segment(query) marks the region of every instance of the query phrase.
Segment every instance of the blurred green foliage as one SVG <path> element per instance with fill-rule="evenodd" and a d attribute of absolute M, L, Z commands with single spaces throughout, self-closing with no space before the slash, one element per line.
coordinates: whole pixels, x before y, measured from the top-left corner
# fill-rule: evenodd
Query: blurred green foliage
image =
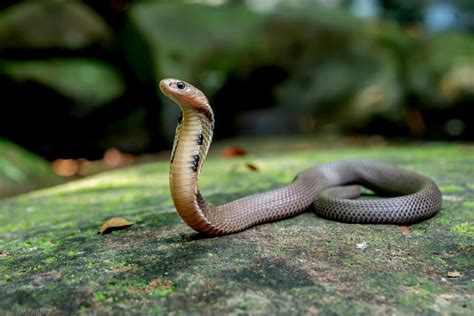
<path fill-rule="evenodd" d="M 189 81 L 205 90 L 220 117 L 227 123 L 217 125 L 218 131 L 225 128 L 239 132 L 259 122 L 257 109 L 265 109 L 259 114 L 283 133 L 317 131 L 326 127 L 333 131 L 362 131 L 392 136 L 438 138 L 472 139 L 472 128 L 467 119 L 474 112 L 468 105 L 474 100 L 474 40 L 472 34 L 454 29 L 436 33 L 426 33 L 421 19 L 431 2 L 415 4 L 405 1 L 379 1 L 381 13 L 378 17 L 363 19 L 355 17 L 348 9 L 350 1 L 336 1 L 332 6 L 322 1 L 282 1 L 265 12 L 246 1 L 221 1 L 224 5 L 205 5 L 216 1 L 132 1 L 122 0 L 113 2 L 35 1 L 13 4 L 0 11 L 0 75 L 21 87 L 24 82 L 33 82 L 66 98 L 71 103 L 64 108 L 88 114 L 114 104 L 112 108 L 95 117 L 112 119 L 108 126 L 124 126 L 131 131 L 115 131 L 119 140 L 126 134 L 143 135 L 143 126 L 172 138 L 177 108 L 164 98 L 159 105 L 157 82 L 164 77 L 175 77 Z M 147 140 L 129 140 L 123 146 L 135 152 L 146 151 Z M 460 8 L 472 8 L 466 1 L 452 2 Z M 104 149 L 111 144 L 98 135 Z M 95 118 L 96 130 L 100 130 L 103 122 Z M 445 129 L 454 119 L 457 129 Z M 407 18 L 406 8 L 417 10 Z M 161 123 L 146 117 L 157 117 L 162 114 Z M 142 117 L 136 120 L 128 122 L 126 117 Z M 461 12 L 461 19 L 470 16 L 468 12 Z M 6 106 L 12 106 L 15 100 L 7 100 Z M 109 113 L 123 113 L 113 118 Z M 166 147 L 160 137 L 161 149 Z M 120 140 L 112 143 L 121 147 Z"/>
<path fill-rule="evenodd" d="M 83 111 L 108 103 L 122 95 L 125 90 L 125 84 L 118 70 L 107 64 L 96 60 L 78 59 L 68 58 L 70 59 L 51 59 L 43 61 L 38 60 L 34 61 L 7 61 L 0 65 L 4 72 L 6 74 L 18 81 L 35 81 L 46 87 L 50 88 L 75 101 L 80 104 Z"/>
<path fill-rule="evenodd" d="M 431 107 L 447 107 L 455 105 L 459 101 L 468 97 L 472 98 L 474 94 L 474 40 L 472 35 L 444 33 L 424 40 L 425 44 L 421 48 L 414 52 L 412 58 L 409 60 L 410 64 L 409 83 L 414 91 L 424 102 L 420 104 Z"/>
<path fill-rule="evenodd" d="M 218 76 L 218 74 L 210 74 L 207 72 L 223 72 L 222 75 L 234 70 L 239 58 L 250 51 L 259 41 L 258 33 L 262 30 L 265 18 L 242 7 L 234 7 L 223 9 L 208 6 L 177 4 L 170 2 L 139 2 L 130 8 L 129 14 L 132 23 L 136 24 L 152 47 L 157 67 L 156 72 L 159 76 L 172 76 L 192 81 L 201 80 L 212 86 L 217 84 L 207 77 Z M 222 86 L 224 78 L 222 76 L 220 83 Z"/>
<path fill-rule="evenodd" d="M 64 182 L 59 177 L 55 176 L 51 170 L 48 162 L 41 158 L 4 139 L 0 138 L 0 197 L 2 197 L 50 185 L 57 184 Z"/>
<path fill-rule="evenodd" d="M 11 6 L 0 12 L 0 50 L 19 48 L 36 48 L 47 49 L 54 48 L 79 49 L 95 43 L 108 43 L 112 38 L 112 32 L 103 19 L 86 5 L 77 1 L 69 1 L 46 0 L 42 1 L 25 1 Z"/>

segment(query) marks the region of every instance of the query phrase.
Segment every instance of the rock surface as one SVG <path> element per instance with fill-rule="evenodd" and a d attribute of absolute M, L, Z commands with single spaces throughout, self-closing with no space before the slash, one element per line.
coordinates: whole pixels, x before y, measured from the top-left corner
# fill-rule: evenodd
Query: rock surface
<path fill-rule="evenodd" d="M 167 163 L 156 163 L 104 173 L 87 179 L 0 201 L 0 314 L 30 313 L 38 310 L 49 314 L 185 314 L 359 314 L 467 314 L 474 309 L 474 273 L 473 269 L 474 239 L 474 150 L 472 146 L 438 144 L 426 146 L 412 146 L 366 149 L 336 149 L 321 151 L 305 151 L 288 154 L 249 156 L 232 160 L 208 159 L 201 183 L 203 195 L 216 204 L 245 195 L 277 187 L 290 181 L 298 171 L 311 165 L 341 159 L 359 158 L 384 160 L 433 178 L 439 184 L 444 196 L 443 210 L 433 218 L 411 226 L 345 224 L 319 218 L 310 212 L 282 221 L 258 226 L 237 234 L 215 238 L 206 238 L 195 233 L 183 223 L 173 208 L 168 189 Z M 113 216 L 120 216 L 135 223 L 132 227 L 105 235 L 98 235 L 97 231 L 104 221 Z M 235 167 L 247 163 L 254 165 L 256 170 Z"/>

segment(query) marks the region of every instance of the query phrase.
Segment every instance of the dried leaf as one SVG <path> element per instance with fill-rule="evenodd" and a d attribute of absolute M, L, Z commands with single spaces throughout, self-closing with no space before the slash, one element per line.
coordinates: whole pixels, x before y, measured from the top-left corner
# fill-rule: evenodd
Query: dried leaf
<path fill-rule="evenodd" d="M 132 226 L 134 223 L 127 220 L 121 217 L 113 217 L 104 222 L 104 223 L 99 229 L 98 233 L 102 234 L 106 234 L 116 230 L 119 230 L 126 229 Z"/>
<path fill-rule="evenodd" d="M 135 160 L 134 156 L 126 153 L 122 153 L 121 151 L 116 148 L 110 148 L 105 151 L 103 158 L 103 162 L 105 167 L 109 169 L 124 167 L 133 164 L 134 160 Z"/>
<path fill-rule="evenodd" d="M 447 275 L 450 278 L 457 278 L 461 276 L 461 273 L 457 271 L 450 271 L 452 272 L 448 272 Z"/>
<path fill-rule="evenodd" d="M 228 158 L 245 156 L 247 155 L 247 151 L 244 149 L 240 147 L 236 146 L 230 146 L 221 151 L 221 156 L 224 157 Z"/>
<path fill-rule="evenodd" d="M 255 164 L 247 162 L 246 165 L 247 169 L 253 172 L 258 172 L 259 170 L 259 169 Z"/>
<path fill-rule="evenodd" d="M 259 168 L 257 164 L 252 163 L 248 162 L 240 162 L 233 164 L 229 171 L 229 174 L 242 173 L 254 172 L 258 172 L 260 168 Z"/>
<path fill-rule="evenodd" d="M 402 234 L 406 235 L 410 235 L 411 233 L 411 228 L 407 226 L 399 226 L 399 230 L 400 230 Z"/>
<path fill-rule="evenodd" d="M 74 159 L 56 159 L 51 163 L 51 167 L 54 173 L 59 176 L 66 177 L 71 177 L 77 174 L 78 170 L 78 164 L 76 160 Z"/>

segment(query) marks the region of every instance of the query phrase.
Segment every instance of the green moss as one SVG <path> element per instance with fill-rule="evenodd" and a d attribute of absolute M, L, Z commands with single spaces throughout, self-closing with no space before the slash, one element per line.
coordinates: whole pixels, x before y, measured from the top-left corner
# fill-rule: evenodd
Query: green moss
<path fill-rule="evenodd" d="M 194 314 L 202 313 L 233 314 L 254 312 L 264 314 L 306 314 L 318 311 L 322 314 L 409 314 L 450 313 L 452 306 L 437 306 L 437 296 L 446 294 L 467 295 L 472 287 L 468 278 L 441 281 L 447 271 L 456 271 L 469 276 L 473 251 L 471 231 L 474 214 L 468 202 L 474 200 L 473 192 L 466 190 L 458 191 L 452 199 L 445 199 L 442 212 L 431 219 L 411 225 L 411 234 L 404 236 L 396 225 L 351 225 L 320 218 L 310 212 L 281 221 L 257 226 L 237 234 L 215 238 L 205 238 L 186 226 L 173 208 L 167 182 L 167 163 L 156 163 L 106 173 L 64 185 L 0 201 L 0 219 L 7 224 L 0 226 L 0 291 L 4 294 L 0 302 L 0 311 L 21 300 L 26 307 L 51 306 L 64 314 L 84 313 L 138 314 L 157 309 L 159 313 Z M 470 181 L 470 173 L 461 169 L 474 163 L 463 146 L 393 147 L 373 149 L 342 149 L 255 156 L 261 168 L 256 174 L 229 174 L 231 161 L 211 157 L 203 173 L 202 194 L 217 204 L 284 185 L 300 170 L 318 163 L 345 158 L 359 158 L 385 160 L 429 176 L 442 186 L 462 186 Z M 122 216 L 137 223 L 133 228 L 109 235 L 97 235 L 97 228 L 111 216 Z M 370 245 L 364 251 L 356 247 L 362 240 Z M 438 168 L 441 162 L 448 168 Z"/>
<path fill-rule="evenodd" d="M 150 290 L 148 295 L 149 295 L 153 297 L 165 297 L 172 293 L 176 292 L 177 290 L 176 286 L 172 286 L 168 288 L 156 289 Z"/>
<path fill-rule="evenodd" d="M 445 186 L 441 186 L 439 187 L 441 191 L 441 192 L 446 193 L 451 193 L 460 192 L 464 190 L 464 188 L 460 186 L 454 185 L 447 185 Z"/>
<path fill-rule="evenodd" d="M 145 307 L 144 312 L 144 314 L 155 315 L 160 315 L 164 314 L 163 309 L 163 307 L 159 305 L 155 305 L 153 306 L 149 306 Z"/>
<path fill-rule="evenodd" d="M 102 292 L 97 292 L 94 294 L 94 298 L 96 302 L 100 302 L 105 301 L 108 297 L 108 295 L 106 293 Z"/>
<path fill-rule="evenodd" d="M 436 255 L 434 255 L 429 259 L 431 259 L 433 266 L 435 266 L 439 268 L 447 268 L 449 266 L 447 262 L 440 256 Z"/>
<path fill-rule="evenodd" d="M 465 201 L 464 203 L 463 201 L 463 206 L 467 208 L 474 208 L 474 201 Z"/>
<path fill-rule="evenodd" d="M 446 217 L 442 217 L 438 216 L 436 219 L 436 222 L 439 224 L 446 224 L 450 223 L 450 219 Z"/>
<path fill-rule="evenodd" d="M 430 310 L 435 302 L 437 294 L 444 292 L 442 286 L 416 273 L 408 272 L 399 272 L 388 275 L 385 275 L 384 278 L 378 279 L 372 277 L 371 283 L 371 290 L 377 295 L 381 293 L 395 300 L 400 304 L 400 308 L 399 312 L 403 311 L 411 314 L 415 310 L 419 312 L 423 311 L 426 312 Z"/>
<path fill-rule="evenodd" d="M 411 306 L 425 311 L 429 309 L 430 306 L 434 303 L 434 299 L 432 294 L 427 289 L 419 288 L 411 288 L 406 291 L 400 298 L 400 302 L 407 307 Z"/>
<path fill-rule="evenodd" d="M 2 281 L 3 282 L 5 283 L 11 280 L 12 278 L 12 276 L 6 272 L 4 271 L 2 271 L 0 275 L 0 282 L 1 280 L 0 285 Z"/>
<path fill-rule="evenodd" d="M 420 236 L 424 234 L 425 234 L 426 230 L 425 232 L 425 229 L 421 228 L 414 228 L 416 229 L 412 229 L 412 234 L 415 236 Z"/>
<path fill-rule="evenodd" d="M 284 249 L 277 249 L 275 253 L 275 256 L 279 257 L 283 257 L 286 256 L 285 251 Z"/>
<path fill-rule="evenodd" d="M 464 270 L 468 270 L 472 269 L 472 259 L 474 251 L 474 249 L 471 249 L 466 251 L 462 251 L 461 253 L 456 256 L 449 258 L 449 264 L 455 267 L 459 270 L 463 271 Z M 468 285 L 474 285 L 473 281 L 468 280 Z"/>
<path fill-rule="evenodd" d="M 357 263 L 351 258 L 347 258 L 342 260 L 342 264 L 348 267 L 352 267 L 356 265 Z"/>
<path fill-rule="evenodd" d="M 45 259 L 42 261 L 46 264 L 51 264 L 56 262 L 56 258 L 52 257 L 49 257 Z"/>
<path fill-rule="evenodd" d="M 456 234 L 461 235 L 467 236 L 474 237 L 474 226 L 470 225 L 469 223 L 465 222 L 466 223 L 462 223 L 452 228 L 452 232 Z"/>

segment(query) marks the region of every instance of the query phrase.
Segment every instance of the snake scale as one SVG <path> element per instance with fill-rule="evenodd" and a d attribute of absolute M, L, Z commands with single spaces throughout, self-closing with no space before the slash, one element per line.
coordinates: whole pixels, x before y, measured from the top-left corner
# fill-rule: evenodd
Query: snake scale
<path fill-rule="evenodd" d="M 442 204 L 442 195 L 434 182 L 425 177 L 382 162 L 363 160 L 343 160 L 314 167 L 300 172 L 289 185 L 268 192 L 244 197 L 220 206 L 211 205 L 202 197 L 198 185 L 199 176 L 213 136 L 214 118 L 213 112 L 206 97 L 201 91 L 190 84 L 176 79 L 165 79 L 160 82 L 161 91 L 180 106 L 181 110 L 171 157 L 169 178 L 171 195 L 178 213 L 187 224 L 196 231 L 210 235 L 223 235 L 238 232 L 260 223 L 278 220 L 304 212 L 313 204 L 317 214 L 323 217 L 350 223 L 389 223 L 400 224 L 420 221 L 437 213 Z M 360 184 L 378 193 L 390 197 L 379 199 L 356 199 L 360 194 Z"/>

